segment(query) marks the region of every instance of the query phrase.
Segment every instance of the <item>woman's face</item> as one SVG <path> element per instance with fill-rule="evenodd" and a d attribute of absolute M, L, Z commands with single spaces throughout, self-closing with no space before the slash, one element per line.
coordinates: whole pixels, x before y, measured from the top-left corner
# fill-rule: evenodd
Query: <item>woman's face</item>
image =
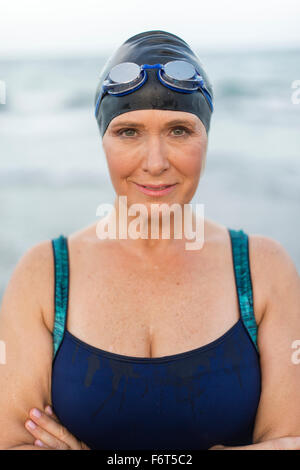
<path fill-rule="evenodd" d="M 204 125 L 196 115 L 186 112 L 162 110 L 136 110 L 115 117 L 110 123 L 103 137 L 103 148 L 106 155 L 110 174 L 113 185 L 118 196 L 127 196 L 127 204 L 142 203 L 147 206 L 152 203 L 166 203 L 170 205 L 174 203 L 185 204 L 190 202 L 197 188 L 200 176 L 204 167 L 207 148 L 207 135 Z M 167 193 L 150 195 L 145 193 L 142 187 L 148 185 L 174 185 Z"/>

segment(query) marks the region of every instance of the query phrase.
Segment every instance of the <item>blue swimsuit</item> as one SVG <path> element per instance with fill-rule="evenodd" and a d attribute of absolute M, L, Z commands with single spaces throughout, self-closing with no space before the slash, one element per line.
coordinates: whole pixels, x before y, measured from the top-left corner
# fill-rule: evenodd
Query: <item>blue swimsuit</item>
<path fill-rule="evenodd" d="M 68 308 L 69 266 L 67 238 L 62 235 L 52 240 L 55 268 L 55 320 L 53 333 L 54 349 L 51 392 L 53 409 L 60 421 L 68 430 L 92 449 L 123 450 L 145 449 L 160 450 L 184 450 L 207 449 L 216 444 L 233 446 L 251 444 L 256 414 L 261 392 L 261 380 L 259 358 L 257 347 L 257 327 L 254 316 L 247 233 L 228 229 L 230 233 L 236 285 L 239 300 L 240 318 L 225 334 L 208 344 L 186 352 L 157 358 L 134 357 L 110 352 L 91 346 L 73 335 L 66 328 L 66 317 Z"/>

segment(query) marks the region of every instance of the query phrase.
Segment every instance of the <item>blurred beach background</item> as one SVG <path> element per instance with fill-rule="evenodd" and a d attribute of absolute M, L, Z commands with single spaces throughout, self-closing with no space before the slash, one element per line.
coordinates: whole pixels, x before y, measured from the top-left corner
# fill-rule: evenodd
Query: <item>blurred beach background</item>
<path fill-rule="evenodd" d="M 94 96 L 100 71 L 112 50 L 96 52 L 75 51 L 49 55 L 0 54 L 0 79 L 6 83 L 6 103 L 0 106 L 0 300 L 14 267 L 25 251 L 38 242 L 55 237 L 62 233 L 67 235 L 97 220 L 96 213 L 97 206 L 102 203 L 114 203 L 114 191 L 111 184 L 94 113 Z M 205 204 L 205 216 L 229 227 L 274 238 L 286 248 L 300 273 L 300 105 L 292 104 L 292 83 L 300 78 L 300 45 L 251 46 L 221 50 L 202 46 L 196 40 L 190 41 L 188 35 L 182 35 L 200 57 L 213 84 L 215 97 L 215 110 L 212 119 L 206 168 L 193 201 Z M 180 31 L 152 23 L 128 32 L 116 46 L 137 32 L 152 29 L 164 29 L 179 35 Z"/>

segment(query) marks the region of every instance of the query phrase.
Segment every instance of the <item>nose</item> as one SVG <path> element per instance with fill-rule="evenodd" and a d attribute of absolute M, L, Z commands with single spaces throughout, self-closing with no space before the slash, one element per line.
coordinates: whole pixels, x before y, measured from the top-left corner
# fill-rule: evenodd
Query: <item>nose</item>
<path fill-rule="evenodd" d="M 142 161 L 142 167 L 143 171 L 148 172 L 154 175 L 159 175 L 170 167 L 166 146 L 164 144 L 163 140 L 164 139 L 157 135 L 153 136 L 147 140 L 145 152 L 144 157 Z"/>

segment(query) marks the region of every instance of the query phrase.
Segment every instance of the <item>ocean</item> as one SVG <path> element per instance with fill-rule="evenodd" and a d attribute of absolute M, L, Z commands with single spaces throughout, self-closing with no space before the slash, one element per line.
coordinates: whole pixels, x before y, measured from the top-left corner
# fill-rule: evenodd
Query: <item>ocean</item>
<path fill-rule="evenodd" d="M 86 57 L 0 60 L 0 79 L 6 83 L 6 103 L 0 105 L 0 299 L 16 264 L 25 251 L 38 242 L 55 237 L 62 233 L 67 235 L 97 220 L 96 209 L 100 203 L 113 202 L 114 196 L 94 114 L 94 96 L 100 71 L 107 57 Z M 251 51 L 216 53 L 197 50 L 213 84 L 215 99 L 215 110 L 212 118 L 206 168 L 192 202 L 205 204 L 205 217 L 233 228 L 267 236 L 277 240 L 286 248 L 300 273 L 300 104 L 292 104 L 292 83 L 300 78 L 300 50 Z"/>

